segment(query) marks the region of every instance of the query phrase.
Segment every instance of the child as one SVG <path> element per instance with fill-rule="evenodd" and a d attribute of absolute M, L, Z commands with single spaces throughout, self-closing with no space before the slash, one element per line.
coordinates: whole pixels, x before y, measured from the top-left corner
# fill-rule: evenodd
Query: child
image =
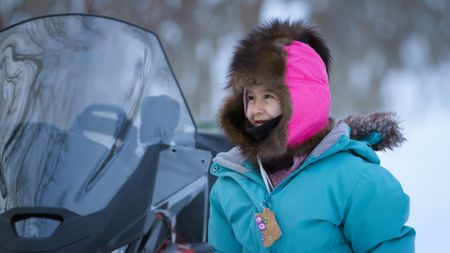
<path fill-rule="evenodd" d="M 377 113 L 365 118 L 352 116 L 341 122 L 336 123 L 329 117 L 330 99 L 328 75 L 331 58 L 329 51 L 321 38 L 312 28 L 301 21 L 292 23 L 275 20 L 254 30 L 236 48 L 229 71 L 229 84 L 230 94 L 225 100 L 219 115 L 220 124 L 228 139 L 237 146 L 226 153 L 220 153 L 214 158 L 210 173 L 218 177 L 210 196 L 209 244 L 218 252 L 334 252 L 387 252 L 391 253 L 414 252 L 415 230 L 404 225 L 409 216 L 409 198 L 403 191 L 398 181 L 386 170 L 379 166 L 379 159 L 373 150 L 393 149 L 404 141 L 393 113 Z"/>

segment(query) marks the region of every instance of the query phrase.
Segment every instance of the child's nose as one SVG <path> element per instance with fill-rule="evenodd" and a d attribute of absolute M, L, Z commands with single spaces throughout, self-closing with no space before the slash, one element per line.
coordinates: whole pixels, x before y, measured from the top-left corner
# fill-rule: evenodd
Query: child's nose
<path fill-rule="evenodd" d="M 257 100 L 255 103 L 255 105 L 253 109 L 253 113 L 255 114 L 262 113 L 264 110 L 264 104 L 260 101 Z"/>

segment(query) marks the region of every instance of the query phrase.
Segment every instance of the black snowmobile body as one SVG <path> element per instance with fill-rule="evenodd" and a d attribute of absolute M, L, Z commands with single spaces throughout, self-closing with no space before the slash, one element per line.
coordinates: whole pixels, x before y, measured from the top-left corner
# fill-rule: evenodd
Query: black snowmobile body
<path fill-rule="evenodd" d="M 122 21 L 96 16 L 70 14 L 35 18 L 0 31 L 0 252 L 37 252 L 41 253 L 104 252 L 122 253 L 175 251 L 176 234 L 195 243 L 205 243 L 208 185 L 207 169 L 211 158 L 210 152 L 196 148 L 196 126 L 159 41 L 154 33 Z M 193 199 L 196 203 L 196 210 L 188 212 L 196 226 L 195 234 L 180 235 L 175 228 L 182 210 L 189 206 Z"/>

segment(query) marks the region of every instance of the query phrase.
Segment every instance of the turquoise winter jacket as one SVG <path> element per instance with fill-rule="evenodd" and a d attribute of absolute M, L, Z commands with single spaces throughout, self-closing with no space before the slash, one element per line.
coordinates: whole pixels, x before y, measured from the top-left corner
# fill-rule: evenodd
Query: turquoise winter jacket
<path fill-rule="evenodd" d="M 403 191 L 401 186 L 391 173 L 379 165 L 379 159 L 370 145 L 380 141 L 380 135 L 374 133 L 363 141 L 349 139 L 349 127 L 342 123 L 331 131 L 313 151 L 299 168 L 289 176 L 269 194 L 266 189 L 258 170 L 243 158 L 238 148 L 217 155 L 213 162 L 210 172 L 218 178 L 210 193 L 210 212 L 208 238 L 209 243 L 216 252 L 291 252 L 298 253 L 315 252 L 319 253 L 378 252 L 397 253 L 414 252 L 415 230 L 404 225 L 409 215 L 409 198 Z M 260 240 L 261 236 L 254 218 L 255 214 L 262 212 L 264 201 L 269 202 L 282 232 L 281 237 L 269 248 L 264 248 Z"/>

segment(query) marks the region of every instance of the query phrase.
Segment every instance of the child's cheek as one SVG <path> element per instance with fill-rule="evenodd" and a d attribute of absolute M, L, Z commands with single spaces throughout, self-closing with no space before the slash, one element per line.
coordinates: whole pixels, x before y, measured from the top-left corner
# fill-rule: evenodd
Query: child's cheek
<path fill-rule="evenodd" d="M 247 108 L 247 112 L 246 110 L 245 116 L 247 120 L 251 121 L 252 114 L 251 112 L 252 108 L 251 105 L 248 105 Z"/>

